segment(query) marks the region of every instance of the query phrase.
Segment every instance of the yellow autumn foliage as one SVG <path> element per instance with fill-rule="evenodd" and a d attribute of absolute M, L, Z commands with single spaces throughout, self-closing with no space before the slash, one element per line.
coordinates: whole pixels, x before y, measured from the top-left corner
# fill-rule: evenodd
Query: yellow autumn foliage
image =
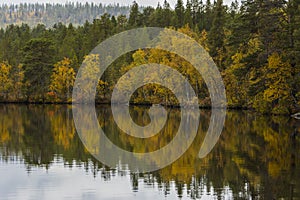
<path fill-rule="evenodd" d="M 58 101 L 70 101 L 72 90 L 75 80 L 75 72 L 73 68 L 71 66 L 72 61 L 68 58 L 64 58 L 63 60 L 55 64 L 51 78 L 50 91 L 54 92 Z"/>

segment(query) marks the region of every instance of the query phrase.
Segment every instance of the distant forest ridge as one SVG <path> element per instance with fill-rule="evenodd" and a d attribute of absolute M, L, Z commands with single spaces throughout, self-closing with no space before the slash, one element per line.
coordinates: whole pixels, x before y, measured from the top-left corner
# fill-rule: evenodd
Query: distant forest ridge
<path fill-rule="evenodd" d="M 27 24 L 32 27 L 38 24 L 43 24 L 47 27 L 52 27 L 56 23 L 60 22 L 64 24 L 69 24 L 71 23 L 76 26 L 79 25 L 83 25 L 87 21 L 92 22 L 94 19 L 99 18 L 105 13 L 106 13 L 112 16 L 117 16 L 124 15 L 128 17 L 130 12 L 130 6 L 122 6 L 118 4 L 105 5 L 100 3 L 79 3 L 69 2 L 64 4 L 39 3 L 31 4 L 33 3 L 10 4 L 11 5 L 5 4 L 0 5 L 0 27 L 4 29 L 7 25 L 14 24 L 19 25 L 23 23 Z M 141 6 L 140 9 L 144 9 Z"/>

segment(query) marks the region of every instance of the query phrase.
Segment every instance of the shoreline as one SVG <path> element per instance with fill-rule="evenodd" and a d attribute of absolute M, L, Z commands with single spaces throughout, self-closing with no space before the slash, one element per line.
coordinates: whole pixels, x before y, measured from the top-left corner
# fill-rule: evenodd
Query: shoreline
<path fill-rule="evenodd" d="M 0 105 L 38 105 L 42 106 L 47 105 L 73 105 L 73 102 L 38 102 L 18 101 L 14 102 L 12 101 L 7 101 L 3 102 L 0 102 Z M 228 106 L 227 105 L 226 110 L 231 111 L 248 111 L 254 113 L 258 115 L 267 116 L 284 116 L 288 117 L 293 118 L 294 113 L 290 114 L 281 114 L 265 113 L 261 113 L 252 108 L 245 107 L 239 106 Z M 145 103 L 130 103 L 129 106 L 152 107 L 150 106 L 155 105 L 157 104 Z M 162 106 L 166 108 L 177 109 L 181 107 L 178 105 L 171 105 L 159 104 Z M 103 105 L 110 106 L 112 102 L 97 102 L 96 101 L 95 106 Z M 211 110 L 212 108 L 211 106 L 207 106 L 199 105 L 198 109 L 205 110 Z M 216 109 L 225 109 L 219 107 Z M 126 105 L 124 104 L 117 104 L 120 105 Z"/>
<path fill-rule="evenodd" d="M 4 102 L 0 102 L 0 105 L 73 105 L 73 102 L 35 102 L 21 101 L 13 102 L 8 101 Z M 278 116 L 289 116 L 291 115 L 286 115 L 280 114 L 282 115 L 277 115 L 269 113 L 265 114 L 260 113 L 251 108 L 243 107 L 239 106 L 233 107 L 235 106 L 228 106 L 227 105 L 226 110 L 241 111 L 250 111 L 261 115 Z M 131 103 L 128 105 L 133 106 L 150 107 L 156 104 L 146 103 Z M 104 105 L 108 106 L 111 105 L 111 102 L 97 102 L 96 101 L 95 106 Z M 180 106 L 178 105 L 171 105 L 159 104 L 162 106 L 168 108 L 180 108 Z M 204 110 L 211 110 L 212 108 L 211 106 L 207 106 L 199 105 L 199 107 L 197 108 Z M 117 104 L 120 105 L 126 105 L 124 104 Z M 223 108 L 217 108 L 220 109 L 225 109 Z"/>

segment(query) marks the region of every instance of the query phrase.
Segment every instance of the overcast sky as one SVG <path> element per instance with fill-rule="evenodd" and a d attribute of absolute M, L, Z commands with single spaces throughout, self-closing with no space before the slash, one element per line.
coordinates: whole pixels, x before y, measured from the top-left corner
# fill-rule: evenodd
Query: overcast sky
<path fill-rule="evenodd" d="M 57 3 L 76 2 L 83 2 L 83 3 L 87 2 L 91 2 L 107 4 L 111 4 L 118 3 L 121 5 L 131 5 L 133 1 L 134 0 L 1 0 L 0 4 L 5 3 L 9 4 L 12 3 L 23 3 L 27 2 L 34 3 L 38 2 L 41 3 L 49 3 L 49 2 L 53 3 Z M 143 5 L 148 6 L 148 5 L 152 6 L 156 6 L 158 3 L 159 2 L 163 3 L 165 1 L 163 0 L 136 0 L 136 1 L 139 5 Z M 168 0 L 168 1 L 173 8 L 177 1 L 178 0 Z M 223 3 L 229 4 L 233 1 L 229 0 L 222 0 L 225 2 Z M 186 0 L 184 0 L 182 1 L 186 2 Z M 214 0 L 210 0 L 212 1 Z"/>

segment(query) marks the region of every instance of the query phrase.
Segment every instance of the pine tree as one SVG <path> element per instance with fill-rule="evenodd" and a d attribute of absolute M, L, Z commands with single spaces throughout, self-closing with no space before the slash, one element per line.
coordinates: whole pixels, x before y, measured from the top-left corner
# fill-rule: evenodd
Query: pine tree
<path fill-rule="evenodd" d="M 45 96 L 48 89 L 51 74 L 53 66 L 54 54 L 53 43 L 49 39 L 41 38 L 36 38 L 38 39 L 33 39 L 29 41 L 26 45 L 23 50 L 24 54 L 24 60 L 23 60 L 25 71 L 25 80 L 28 84 L 27 89 L 27 96 L 28 100 L 45 101 Z"/>
<path fill-rule="evenodd" d="M 220 68 L 222 65 L 222 53 L 223 55 L 225 49 L 224 46 L 224 41 L 225 37 L 224 28 L 225 21 L 224 13 L 223 0 L 217 0 L 216 5 L 213 10 L 213 22 L 211 30 L 209 31 L 208 38 L 210 53 L 210 55 L 214 58 Z"/>
<path fill-rule="evenodd" d="M 266 62 L 269 56 L 275 52 L 279 52 L 286 48 L 286 43 L 282 43 L 282 40 L 285 39 L 284 34 L 288 32 L 288 30 L 285 30 L 286 27 L 283 21 L 285 13 L 283 12 L 285 3 L 284 4 L 284 0 L 268 0 L 264 1 L 259 1 L 258 6 L 259 4 L 258 19 L 258 34 L 262 42 L 264 51 L 259 55 L 262 63 Z"/>
<path fill-rule="evenodd" d="M 292 69 L 292 75 L 294 76 L 293 85 L 293 96 L 295 99 L 295 103 L 299 105 L 296 106 L 300 107 L 300 54 L 300 0 L 290 0 L 288 3 L 287 14 L 288 12 L 288 16 L 289 22 L 288 20 L 289 32 L 288 38 L 289 44 L 289 52 L 288 54 L 291 61 Z"/>
<path fill-rule="evenodd" d="M 140 13 L 138 9 L 139 9 L 139 7 L 136 1 L 134 1 L 131 7 L 128 23 L 129 23 L 129 26 L 134 27 L 139 26 L 140 24 Z"/>
<path fill-rule="evenodd" d="M 184 24 L 184 15 L 185 11 L 184 7 L 183 2 L 182 0 L 177 0 L 177 2 L 175 6 L 175 17 L 174 21 L 175 19 L 174 24 L 176 28 L 178 28 L 182 27 Z"/>
<path fill-rule="evenodd" d="M 203 25 L 204 23 L 203 29 L 207 30 L 205 31 L 210 31 L 212 24 L 213 20 L 213 16 L 212 7 L 210 0 L 206 0 L 205 9 L 204 9 L 205 11 L 204 12 L 205 14 L 203 18 Z M 201 23 L 200 26 L 201 28 Z"/>
<path fill-rule="evenodd" d="M 189 0 L 187 0 L 186 9 L 185 8 L 184 19 L 184 25 L 188 25 L 187 24 L 191 27 L 193 28 L 194 24 L 193 25 L 192 12 L 192 6 Z"/>
<path fill-rule="evenodd" d="M 172 18 L 173 14 L 171 10 L 170 4 L 166 1 L 168 0 L 165 0 L 163 5 L 162 14 L 162 27 L 167 27 L 171 26 Z"/>
<path fill-rule="evenodd" d="M 199 20 L 199 17 L 198 19 L 200 10 L 200 4 L 198 0 L 191 0 L 191 12 L 192 20 L 194 25 L 198 24 Z"/>

